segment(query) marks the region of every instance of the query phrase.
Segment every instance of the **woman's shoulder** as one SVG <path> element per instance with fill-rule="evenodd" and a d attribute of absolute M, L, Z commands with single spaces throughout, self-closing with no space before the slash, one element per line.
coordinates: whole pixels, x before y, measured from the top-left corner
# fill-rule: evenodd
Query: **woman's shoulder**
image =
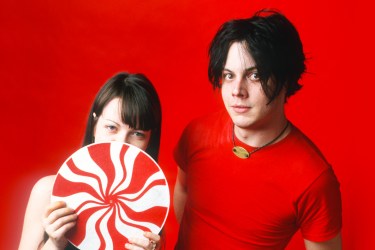
<path fill-rule="evenodd" d="M 35 195 L 41 195 L 46 194 L 50 195 L 52 191 L 56 175 L 48 175 L 50 176 L 45 176 L 39 179 L 35 184 L 32 190 L 32 193 Z"/>
<path fill-rule="evenodd" d="M 46 176 L 39 179 L 34 185 L 32 189 L 30 194 L 28 207 L 31 212 L 31 214 L 38 214 L 41 212 L 39 211 L 44 211 L 45 207 L 50 203 L 50 200 L 52 193 L 54 182 L 56 176 L 54 175 L 50 175 L 52 176 Z"/>

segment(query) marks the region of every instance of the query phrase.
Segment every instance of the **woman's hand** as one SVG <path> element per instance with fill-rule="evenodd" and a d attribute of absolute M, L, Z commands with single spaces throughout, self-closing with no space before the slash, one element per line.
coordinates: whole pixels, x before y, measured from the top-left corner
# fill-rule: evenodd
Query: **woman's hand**
<path fill-rule="evenodd" d="M 54 202 L 49 205 L 46 209 L 43 218 L 43 225 L 46 233 L 48 234 L 49 238 L 45 244 L 52 244 L 58 249 L 63 249 L 67 245 L 68 241 L 65 236 L 70 229 L 76 225 L 77 215 L 73 209 L 67 207 L 65 202 L 60 201 Z"/>
<path fill-rule="evenodd" d="M 138 238 L 131 238 L 129 239 L 129 243 L 125 244 L 125 248 L 127 249 L 138 250 L 156 250 L 160 249 L 161 245 L 161 241 L 160 243 L 161 238 L 159 235 L 149 232 L 144 232 L 144 237 L 145 235 L 146 239 Z"/>

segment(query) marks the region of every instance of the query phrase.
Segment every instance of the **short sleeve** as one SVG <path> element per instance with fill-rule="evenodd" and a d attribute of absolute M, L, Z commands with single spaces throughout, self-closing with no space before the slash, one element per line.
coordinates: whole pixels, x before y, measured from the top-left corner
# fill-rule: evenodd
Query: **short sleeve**
<path fill-rule="evenodd" d="M 173 152 L 174 159 L 177 164 L 182 170 L 186 172 L 186 165 L 187 167 L 189 156 L 188 158 L 189 140 L 189 136 L 190 126 L 187 126 L 184 130 Z"/>
<path fill-rule="evenodd" d="M 301 232 L 304 238 L 311 241 L 320 242 L 329 240 L 336 236 L 340 232 L 342 225 L 342 209 L 341 200 L 340 185 L 331 167 L 330 167 L 321 174 L 307 189 L 301 196 L 297 203 L 298 222 L 300 226 Z"/>

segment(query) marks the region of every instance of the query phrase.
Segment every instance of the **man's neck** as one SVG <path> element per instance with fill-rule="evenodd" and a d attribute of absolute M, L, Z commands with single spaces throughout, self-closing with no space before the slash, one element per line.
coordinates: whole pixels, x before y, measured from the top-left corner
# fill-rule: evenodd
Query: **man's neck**
<path fill-rule="evenodd" d="M 264 145 L 277 138 L 272 144 L 280 141 L 288 135 L 291 130 L 291 126 L 287 126 L 288 120 L 284 117 L 276 122 L 265 124 L 267 125 L 255 125 L 250 127 L 244 128 L 234 126 L 234 131 L 235 135 L 239 140 L 248 145 L 254 147 L 260 147 Z"/>

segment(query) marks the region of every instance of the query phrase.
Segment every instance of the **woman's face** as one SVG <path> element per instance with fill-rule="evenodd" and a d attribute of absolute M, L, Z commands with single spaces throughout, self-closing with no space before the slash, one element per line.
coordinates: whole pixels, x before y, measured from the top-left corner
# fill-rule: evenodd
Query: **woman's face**
<path fill-rule="evenodd" d="M 121 117 L 121 103 L 119 98 L 113 98 L 104 108 L 102 114 L 98 118 L 97 122 L 94 128 L 94 135 L 96 143 L 101 142 L 105 142 L 116 141 L 131 144 L 145 151 L 150 141 L 151 131 L 138 130 L 130 128 L 128 125 L 123 123 Z"/>

